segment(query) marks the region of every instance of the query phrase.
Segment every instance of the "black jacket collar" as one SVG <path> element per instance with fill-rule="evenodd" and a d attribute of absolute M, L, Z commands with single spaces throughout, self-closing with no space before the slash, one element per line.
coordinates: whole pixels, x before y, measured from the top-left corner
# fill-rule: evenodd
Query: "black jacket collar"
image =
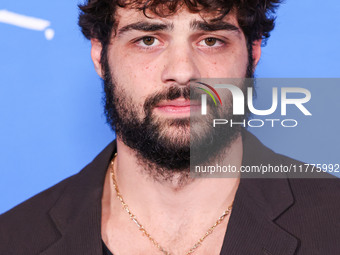
<path fill-rule="evenodd" d="M 232 212 L 220 255 L 239 254 L 282 254 L 287 255 L 294 254 L 298 244 L 298 240 L 275 224 L 275 219 L 291 206 L 294 202 L 289 183 L 287 179 L 259 179 L 242 178 L 235 198 Z M 69 254 L 102 254 L 101 235 L 101 199 L 106 171 L 113 154 L 116 150 L 116 145 L 114 141 L 104 149 L 95 159 L 78 174 L 70 178 L 63 193 L 50 211 L 49 215 L 61 234 L 60 238 L 40 254 L 46 255 Z M 280 162 L 282 157 L 268 149 L 256 138 L 248 132 L 243 132 L 243 139 L 244 148 L 243 157 L 243 165 L 255 165 L 267 162 Z"/>

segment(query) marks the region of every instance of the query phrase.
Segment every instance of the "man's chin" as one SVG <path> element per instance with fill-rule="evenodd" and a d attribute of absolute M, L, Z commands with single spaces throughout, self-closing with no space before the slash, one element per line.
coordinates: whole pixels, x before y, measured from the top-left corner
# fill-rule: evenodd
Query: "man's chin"
<path fill-rule="evenodd" d="M 173 119 L 171 120 L 166 120 L 163 124 L 159 126 L 159 130 L 160 138 L 168 141 L 168 143 L 172 145 L 172 147 L 176 148 L 181 147 L 190 147 L 190 122 L 185 119 Z"/>

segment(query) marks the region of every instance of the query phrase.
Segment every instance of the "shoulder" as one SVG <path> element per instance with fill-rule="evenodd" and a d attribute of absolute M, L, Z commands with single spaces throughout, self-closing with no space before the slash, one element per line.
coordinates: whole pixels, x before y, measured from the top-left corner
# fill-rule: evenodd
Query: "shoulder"
<path fill-rule="evenodd" d="M 11 247 L 22 246 L 24 250 L 25 245 L 30 245 L 26 248 L 34 252 L 39 250 L 39 242 L 49 242 L 58 236 L 58 231 L 50 231 L 54 229 L 51 219 L 47 216 L 49 211 L 58 200 L 63 193 L 66 186 L 76 178 L 76 174 L 62 181 L 50 188 L 41 192 L 33 197 L 27 200 L 1 215 L 0 216 L 0 241 L 2 244 L 0 249 L 0 253 L 3 251 L 10 255 Z M 17 252 L 16 250 L 13 254 Z"/>
<path fill-rule="evenodd" d="M 299 205 L 307 210 L 307 209 L 311 209 L 315 212 L 321 212 L 321 210 L 328 208 L 333 210 L 328 213 L 338 216 L 340 221 L 340 214 L 338 213 L 340 209 L 340 179 L 332 176 L 326 173 L 323 173 L 324 178 L 290 178 L 289 181 L 292 192 L 294 196 L 296 206 Z"/>
<path fill-rule="evenodd" d="M 340 192 L 340 179 L 334 175 L 323 171 L 319 168 L 314 165 L 308 164 L 288 157 L 280 154 L 276 154 L 278 161 L 281 164 L 290 168 L 290 170 L 287 174 L 292 191 L 296 199 L 300 196 L 304 197 L 309 194 L 307 198 L 314 194 L 313 199 L 316 200 L 322 196 L 326 195 L 329 197 L 324 199 L 324 202 L 326 202 L 330 199 L 335 199 L 335 201 L 340 202 L 340 196 L 334 196 L 335 194 Z"/>
<path fill-rule="evenodd" d="M 326 207 L 340 209 L 340 178 L 318 169 L 318 173 L 316 167 L 280 154 L 275 153 L 276 160 L 284 166 L 291 167 L 290 172 L 287 173 L 289 185 L 295 201 L 293 206 L 303 208 L 308 213 L 308 209 L 312 209 L 315 213 Z M 297 172 L 292 171 L 293 168 L 297 168 Z M 297 173 L 301 170 L 302 168 L 302 173 Z"/>
<path fill-rule="evenodd" d="M 3 214 L 0 215 L 0 220 L 11 216 L 21 212 L 21 211 L 25 211 L 30 208 L 37 206 L 40 208 L 44 208 L 44 210 L 48 210 L 55 202 L 62 193 L 67 185 L 68 183 L 72 182 L 72 180 L 76 178 L 76 177 L 79 173 L 76 174 L 67 178 L 52 186 L 47 189 L 42 191 L 30 198 L 19 204 Z"/>
<path fill-rule="evenodd" d="M 44 248 L 43 246 L 52 243 L 60 237 L 60 232 L 58 226 L 60 220 L 64 219 L 70 215 L 75 215 L 78 207 L 87 208 L 86 203 L 94 203 L 98 201 L 97 197 L 90 199 L 90 195 L 100 193 L 101 185 L 109 162 L 113 151 L 115 150 L 115 143 L 111 143 L 90 163 L 78 173 L 65 179 L 53 186 L 43 191 L 6 212 L 0 216 L 0 254 L 13 252 L 13 254 L 36 254 Z M 53 218 L 53 212 L 57 207 L 60 219 Z M 29 249 L 30 253 L 25 253 L 25 249 Z"/>
<path fill-rule="evenodd" d="M 115 140 L 107 146 L 87 165 L 83 169 L 77 173 L 63 180 L 51 187 L 41 192 L 27 200 L 1 215 L 0 214 L 0 219 L 1 223 L 5 222 L 4 219 L 8 219 L 14 217 L 18 214 L 23 213 L 21 214 L 31 213 L 30 209 L 35 208 L 34 213 L 37 213 L 38 211 L 45 212 L 49 210 L 63 193 L 66 186 L 71 185 L 83 184 L 82 181 L 85 180 L 90 181 L 88 180 L 97 175 L 93 173 L 93 169 L 103 168 L 111 156 L 116 147 Z M 84 176 L 83 179 L 79 177 Z M 99 175 L 99 169 L 98 172 Z"/>
<path fill-rule="evenodd" d="M 340 234 L 340 213 L 340 179 L 327 173 L 320 172 L 313 177 L 305 178 L 289 178 L 288 182 L 294 202 L 287 210 L 276 219 L 276 223 L 288 232 L 298 238 L 300 244 L 298 249 L 300 254 L 340 254 L 340 245 L 337 239 Z M 279 157 L 287 164 L 295 164 L 300 165 L 304 163 L 280 155 Z"/>

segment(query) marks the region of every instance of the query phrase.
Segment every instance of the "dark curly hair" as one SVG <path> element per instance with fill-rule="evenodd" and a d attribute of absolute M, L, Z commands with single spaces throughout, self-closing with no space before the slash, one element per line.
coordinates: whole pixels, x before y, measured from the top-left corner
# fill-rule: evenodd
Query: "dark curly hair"
<path fill-rule="evenodd" d="M 223 19 L 232 9 L 236 10 L 238 22 L 248 41 L 252 42 L 259 39 L 267 39 L 274 27 L 275 12 L 281 0 L 130 0 L 126 1 L 118 0 L 87 0 L 84 5 L 78 5 L 81 11 L 79 17 L 79 25 L 84 35 L 87 39 L 97 38 L 103 44 L 108 43 L 111 34 L 115 27 L 116 22 L 115 17 L 115 12 L 118 7 L 127 7 L 137 9 L 143 11 L 145 15 L 148 10 L 161 17 L 172 16 L 181 7 L 185 4 L 191 12 L 197 13 L 200 12 L 207 13 L 212 12 L 217 13 L 215 20 Z"/>
<path fill-rule="evenodd" d="M 171 16 L 184 5 L 193 13 L 216 13 L 216 18 L 211 21 L 216 21 L 224 18 L 230 11 L 235 10 L 239 24 L 246 37 L 248 45 L 248 50 L 251 50 L 251 46 L 254 41 L 262 39 L 264 44 L 274 27 L 274 23 L 275 19 L 274 15 L 277 8 L 282 0 L 124 0 L 86 0 L 85 4 L 79 6 L 80 10 L 79 21 L 78 23 L 81 28 L 82 32 L 87 39 L 98 39 L 103 46 L 102 57 L 106 52 L 112 33 L 116 31 L 116 25 L 115 14 L 117 7 L 126 7 L 143 11 L 146 16 L 148 11 L 162 17 Z"/>

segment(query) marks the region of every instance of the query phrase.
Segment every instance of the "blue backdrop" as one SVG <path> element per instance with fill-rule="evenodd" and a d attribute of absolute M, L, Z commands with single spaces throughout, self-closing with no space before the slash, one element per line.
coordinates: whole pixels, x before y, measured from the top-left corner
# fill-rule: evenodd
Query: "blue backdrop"
<path fill-rule="evenodd" d="M 0 1 L 0 155 L 0 213 L 5 211 L 65 178 L 77 172 L 89 162 L 113 139 L 114 135 L 105 123 L 102 104 L 102 84 L 94 70 L 90 57 L 90 43 L 84 39 L 77 26 L 78 0 L 62 0 L 54 1 L 30 0 Z M 336 0 L 317 1 L 303 0 L 287 0 L 278 11 L 277 26 L 263 51 L 256 77 L 339 77 L 340 2 Z M 291 132 L 285 136 L 270 138 L 262 131 L 256 131 L 265 144 L 279 152 L 312 163 L 339 163 L 340 139 L 338 133 L 339 120 L 330 120 L 338 115 L 340 108 L 338 103 L 331 116 L 322 116 L 328 128 L 326 134 L 320 135 L 320 125 L 310 126 L 307 132 Z M 340 89 L 335 87 L 333 97 L 339 95 Z M 309 146 L 312 139 L 316 147 Z"/>

